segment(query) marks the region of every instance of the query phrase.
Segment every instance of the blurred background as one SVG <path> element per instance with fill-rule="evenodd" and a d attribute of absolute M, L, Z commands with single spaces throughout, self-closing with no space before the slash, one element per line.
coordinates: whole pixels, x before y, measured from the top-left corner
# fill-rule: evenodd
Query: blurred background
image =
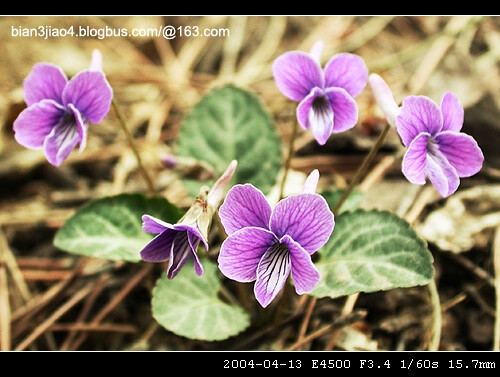
<path fill-rule="evenodd" d="M 48 164 L 42 152 L 25 149 L 13 139 L 12 123 L 25 107 L 22 84 L 34 64 L 42 61 L 57 64 L 70 76 L 89 67 L 92 51 L 99 48 L 103 56 L 103 68 L 148 170 L 155 179 L 159 192 L 181 208 L 189 205 L 191 198 L 178 177 L 187 171 L 170 171 L 162 165 L 161 156 L 175 153 L 175 140 L 186 112 L 209 90 L 229 82 L 255 92 L 273 117 L 284 146 L 288 145 L 296 108 L 276 89 L 270 68 L 275 58 L 289 50 L 309 51 L 318 39 L 325 43 L 321 61 L 323 65 L 337 52 L 353 52 L 363 57 L 371 73 L 379 73 L 391 88 L 398 104 L 406 95 L 424 94 L 439 103 L 444 92 L 453 91 L 465 107 L 464 131 L 476 138 L 485 155 L 485 163 L 479 175 L 462 181 L 459 191 L 450 199 L 442 200 L 432 188 L 409 185 L 400 171 L 401 144 L 396 132 L 391 132 L 360 189 L 364 191 L 363 208 L 387 209 L 407 219 L 428 242 L 434 258 L 443 314 L 442 350 L 492 350 L 496 314 L 495 287 L 500 279 L 494 271 L 495 254 L 500 261 L 500 219 L 500 75 L 500 21 L 499 17 L 467 16 L 281 17 L 242 16 L 158 17 L 0 17 L 0 349 L 101 350 L 155 349 L 165 350 L 286 349 L 294 323 L 273 338 L 252 337 L 252 330 L 223 342 L 201 342 L 178 337 L 158 327 L 151 316 L 149 298 L 155 279 L 144 272 L 144 266 L 77 257 L 57 250 L 52 243 L 55 232 L 74 211 L 89 200 L 125 192 L 147 192 L 132 152 L 112 110 L 98 126 L 90 126 L 87 147 L 82 153 L 73 152 L 59 169 Z M 348 327 L 337 344 L 337 349 L 400 350 L 425 349 L 429 339 L 431 309 L 427 290 L 420 287 L 362 295 L 356 305 L 368 311 L 367 317 Z M 352 131 L 332 137 L 325 146 L 318 146 L 310 132 L 299 132 L 291 167 L 298 176 L 319 167 L 322 187 L 345 187 L 386 123 L 368 88 L 356 100 L 360 111 L 358 124 Z M 327 320 L 323 312 L 336 313 L 342 308 L 343 299 L 327 300 L 310 325 L 319 326 Z M 320 336 L 302 349 L 324 349 L 325 341 Z M 99 289 L 83 295 L 89 281 L 99 280 Z M 155 35 L 161 26 L 170 26 L 168 38 Z M 135 31 L 142 35 L 114 36 Z M 194 165 L 188 174 L 201 174 Z"/>

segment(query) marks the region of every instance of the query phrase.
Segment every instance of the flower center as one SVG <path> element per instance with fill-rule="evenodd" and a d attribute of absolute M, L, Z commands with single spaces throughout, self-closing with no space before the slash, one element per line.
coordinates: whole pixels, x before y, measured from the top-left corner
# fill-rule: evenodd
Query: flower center
<path fill-rule="evenodd" d="M 63 124 L 68 125 L 75 125 L 76 127 L 76 120 L 74 114 L 70 111 L 66 111 L 63 116 L 62 121 Z"/>
<path fill-rule="evenodd" d="M 439 149 L 438 145 L 432 137 L 428 137 L 426 141 L 427 145 L 426 147 L 427 151 L 431 156 L 435 156 L 438 153 Z"/>
<path fill-rule="evenodd" d="M 327 114 L 329 109 L 330 109 L 330 104 L 327 97 L 323 93 L 323 95 L 317 97 L 313 100 L 312 107 L 313 111 L 317 114 L 327 115 L 325 114 Z"/>

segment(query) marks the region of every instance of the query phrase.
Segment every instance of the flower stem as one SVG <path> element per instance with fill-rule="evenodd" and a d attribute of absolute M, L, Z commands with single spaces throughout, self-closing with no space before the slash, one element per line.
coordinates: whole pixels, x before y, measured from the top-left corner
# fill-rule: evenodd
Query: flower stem
<path fill-rule="evenodd" d="M 125 119 L 118 106 L 114 98 L 113 98 L 112 102 L 112 106 L 115 113 L 118 118 L 120 125 L 126 136 L 128 142 L 135 156 L 137 162 L 138 168 L 148 188 L 149 194 L 153 195 L 156 191 L 152 180 L 144 167 L 133 137 L 128 128 Z"/>
<path fill-rule="evenodd" d="M 298 122 L 296 118 L 293 125 L 292 134 L 290 138 L 287 157 L 285 161 L 283 177 L 281 182 L 279 194 L 279 199 L 277 200 L 280 200 L 284 198 L 284 190 L 286 181 L 288 174 L 289 168 L 290 170 L 291 161 L 294 151 L 294 142 L 296 138 L 297 134 L 298 126 Z"/>
<path fill-rule="evenodd" d="M 277 304 L 274 314 L 273 324 L 274 324 L 275 331 L 277 331 L 279 327 L 280 322 L 288 304 L 290 300 L 290 297 L 292 293 L 291 291 L 292 289 L 292 285 L 290 277 L 288 277 L 283 290 L 282 296 L 278 303 Z"/>
<path fill-rule="evenodd" d="M 332 212 L 337 213 L 345 202 L 372 162 L 391 128 L 390 124 L 387 124 L 370 151 L 363 161 L 361 165 L 356 172 L 354 177 L 347 188 L 343 193 L 341 197 L 335 206 Z M 359 294 L 358 293 L 347 297 L 343 310 L 343 314 L 349 314 L 353 309 Z M 314 309 L 316 303 L 316 299 L 312 298 L 308 310 L 309 315 L 304 318 L 301 329 L 306 329 L 310 319 L 310 315 Z M 336 330 L 332 336 L 327 346 L 330 350 L 334 347 L 337 338 L 341 330 Z M 299 340 L 304 337 L 304 333 L 299 334 Z"/>
<path fill-rule="evenodd" d="M 387 124 L 370 151 L 361 164 L 347 188 L 343 193 L 341 197 L 333 210 L 334 214 L 338 212 L 353 190 L 372 162 L 391 128 L 390 124 Z"/>
<path fill-rule="evenodd" d="M 440 300 L 438 291 L 436 285 L 435 279 L 433 278 L 428 286 L 430 294 L 431 302 L 433 310 L 433 323 L 432 336 L 429 348 L 430 351 L 438 351 L 439 347 L 441 335 L 442 321 L 442 317 Z"/>

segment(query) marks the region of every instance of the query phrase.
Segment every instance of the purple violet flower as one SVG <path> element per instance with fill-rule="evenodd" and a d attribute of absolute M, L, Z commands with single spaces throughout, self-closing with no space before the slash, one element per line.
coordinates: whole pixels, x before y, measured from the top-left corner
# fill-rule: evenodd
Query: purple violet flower
<path fill-rule="evenodd" d="M 194 262 L 195 272 L 200 277 L 203 273 L 203 268 L 196 251 L 201 242 L 207 252 L 209 247 L 207 241 L 208 230 L 213 216 L 219 205 L 234 173 L 237 165 L 237 161 L 232 161 L 227 169 L 210 190 L 206 185 L 202 187 L 198 196 L 184 216 L 175 224 L 170 224 L 147 214 L 142 217 L 144 231 L 158 235 L 140 251 L 141 258 L 148 262 L 163 262 L 168 260 L 167 277 L 172 280 L 192 255 Z"/>
<path fill-rule="evenodd" d="M 319 56 L 322 48 L 321 44 L 316 43 L 310 54 L 299 51 L 286 52 L 275 60 L 272 68 L 276 84 L 281 92 L 292 101 L 299 102 L 297 109 L 297 119 L 303 129 L 311 129 L 315 138 L 320 145 L 324 145 L 331 134 L 343 132 L 354 127 L 358 120 L 358 109 L 354 98 L 360 94 L 367 83 L 368 71 L 363 59 L 357 55 L 346 53 L 338 54 L 332 57 L 323 70 L 319 63 Z"/>
<path fill-rule="evenodd" d="M 318 171 L 314 170 L 307 179 L 302 193 L 282 200 L 272 209 L 261 191 L 250 184 L 236 185 L 229 191 L 225 200 L 219 211 L 220 219 L 229 237 L 222 244 L 218 260 L 220 270 L 226 277 L 241 282 L 255 282 L 254 291 L 257 301 L 264 307 L 268 306 L 282 288 L 291 272 L 297 294 L 309 293 L 318 283 L 320 276 L 310 257 L 327 242 L 334 228 L 334 216 L 323 197 L 315 193 L 319 175 Z"/>
<path fill-rule="evenodd" d="M 403 143 L 408 149 L 404 157 L 402 167 L 403 173 L 411 183 L 420 184 L 425 184 L 427 176 L 436 189 L 443 197 L 447 197 L 456 191 L 460 182 L 460 178 L 469 177 L 477 173 L 481 169 L 484 159 L 483 154 L 476 141 L 471 136 L 460 132 L 464 119 L 464 110 L 456 96 L 449 91 L 443 95 L 440 107 L 428 97 L 422 96 L 409 96 L 404 99 L 400 114 L 396 117 L 397 129 Z"/>
<path fill-rule="evenodd" d="M 102 121 L 109 111 L 112 98 L 112 90 L 103 73 L 100 69 L 101 63 L 100 53 L 94 52 L 90 70 L 82 71 L 69 80 L 60 68 L 52 64 L 46 63 L 39 63 L 35 65 L 30 73 L 24 81 L 25 100 L 28 107 L 20 113 L 13 126 L 15 134 L 15 138 L 18 143 L 29 149 L 44 149 L 47 160 L 54 166 L 60 166 L 78 143 L 80 152 L 85 148 L 89 122 L 96 124 Z"/>

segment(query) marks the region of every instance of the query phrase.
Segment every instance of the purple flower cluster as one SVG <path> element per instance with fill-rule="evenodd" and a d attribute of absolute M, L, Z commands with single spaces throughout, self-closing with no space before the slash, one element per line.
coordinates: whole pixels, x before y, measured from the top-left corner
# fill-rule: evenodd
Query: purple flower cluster
<path fill-rule="evenodd" d="M 100 56 L 94 53 L 94 60 L 89 70 L 82 71 L 69 80 L 61 69 L 53 64 L 41 63 L 36 64 L 24 82 L 25 101 L 28 107 L 20 114 L 14 123 L 15 138 L 18 143 L 29 149 L 43 149 L 47 159 L 53 166 L 60 166 L 78 143 L 81 152 L 85 147 L 89 122 L 98 123 L 102 121 L 109 111 L 112 98 L 112 90 L 103 72 L 98 69 Z"/>
<path fill-rule="evenodd" d="M 369 80 L 377 102 L 391 125 L 395 126 L 404 146 L 408 148 L 403 160 L 402 169 L 404 175 L 413 184 L 425 184 L 427 177 L 441 195 L 447 198 L 459 188 L 460 178 L 469 177 L 479 172 L 484 160 L 483 154 L 476 141 L 471 136 L 461 132 L 464 120 L 464 110 L 456 96 L 450 92 L 445 93 L 439 106 L 429 98 L 424 96 L 409 96 L 404 99 L 402 107 L 398 107 L 393 98 L 390 90 L 380 76 L 372 74 Z"/>
<path fill-rule="evenodd" d="M 207 240 L 208 230 L 215 212 L 220 203 L 234 173 L 237 165 L 237 161 L 232 161 L 226 170 L 210 190 L 207 186 L 202 187 L 198 196 L 184 216 L 175 224 L 170 224 L 147 214 L 142 217 L 143 223 L 143 231 L 158 235 L 144 247 L 140 253 L 142 260 L 149 262 L 161 262 L 168 261 L 167 277 L 172 280 L 191 257 L 194 261 L 195 272 L 200 277 L 203 273 L 203 267 L 196 252 L 201 242 L 207 252 L 209 247 Z"/>
<path fill-rule="evenodd" d="M 354 98 L 360 94 L 366 85 L 368 74 L 367 68 L 362 58 L 354 54 L 344 53 L 338 54 L 332 57 L 323 70 L 318 62 L 321 46 L 315 45 L 311 54 L 298 51 L 287 52 L 276 59 L 272 67 L 276 84 L 281 92 L 292 101 L 299 102 L 297 109 L 297 119 L 303 129 L 311 129 L 315 138 L 320 145 L 324 145 L 332 133 L 339 133 L 350 129 L 355 126 L 358 120 L 358 109 Z"/>
<path fill-rule="evenodd" d="M 259 303 L 264 307 L 268 306 L 283 287 L 291 272 L 296 292 L 300 294 L 310 292 L 320 280 L 318 271 L 312 262 L 311 256 L 327 242 L 334 228 L 334 217 L 323 197 L 315 193 L 319 174 L 317 170 L 309 176 L 302 193 L 282 200 L 272 210 L 263 193 L 250 184 L 236 185 L 231 189 L 219 211 L 221 221 L 229 237 L 222 244 L 218 260 L 220 270 L 226 277 L 241 282 L 250 282 L 255 281 L 254 292 Z"/>
<path fill-rule="evenodd" d="M 401 108 L 397 105 L 388 86 L 379 75 L 372 74 L 368 79 L 368 70 L 362 58 L 356 55 L 344 53 L 333 56 L 322 70 L 319 61 L 322 45 L 316 43 L 310 54 L 298 51 L 287 52 L 276 59 L 272 68 L 277 87 L 287 98 L 299 103 L 296 112 L 298 123 L 305 129 L 310 129 L 319 144 L 324 145 L 332 133 L 338 133 L 353 128 L 358 120 L 358 109 L 355 100 L 369 80 L 376 100 L 391 126 L 395 128 L 407 150 L 402 163 L 402 172 L 411 183 L 424 184 L 428 178 L 442 196 L 446 197 L 456 192 L 461 178 L 473 176 L 481 169 L 484 157 L 476 141 L 461 131 L 464 120 L 464 110 L 456 96 L 449 92 L 445 93 L 439 106 L 426 96 L 409 96 L 404 99 Z M 267 307 L 277 296 L 291 275 L 297 294 L 309 293 L 320 280 L 320 276 L 310 257 L 329 240 L 335 225 L 334 216 L 324 198 L 315 193 L 320 173 L 315 169 L 307 178 L 301 193 L 281 200 L 272 208 L 261 191 L 250 184 L 236 185 L 230 189 L 219 211 L 221 222 L 228 236 L 222 243 L 218 259 L 219 269 L 226 277 L 241 282 L 254 282 L 255 297 L 262 307 Z M 22 145 L 31 149 L 43 149 L 47 160 L 58 167 L 78 144 L 82 151 L 85 147 L 89 123 L 100 123 L 109 111 L 113 92 L 102 71 L 100 53 L 95 53 L 90 69 L 79 73 L 69 80 L 59 67 L 46 63 L 37 63 L 23 83 L 27 107 L 14 122 L 15 139 Z M 211 189 L 204 186 L 188 211 L 176 224 L 170 224 L 149 215 L 142 216 L 144 231 L 157 235 L 140 251 L 141 259 L 150 262 L 168 262 L 167 277 L 173 279 L 192 256 L 196 275 L 203 275 L 203 268 L 197 253 L 200 243 L 208 250 L 208 230 L 233 176 L 237 163 L 233 161 Z M 178 165 L 178 160 L 169 155 L 163 161 L 170 169 Z"/>

